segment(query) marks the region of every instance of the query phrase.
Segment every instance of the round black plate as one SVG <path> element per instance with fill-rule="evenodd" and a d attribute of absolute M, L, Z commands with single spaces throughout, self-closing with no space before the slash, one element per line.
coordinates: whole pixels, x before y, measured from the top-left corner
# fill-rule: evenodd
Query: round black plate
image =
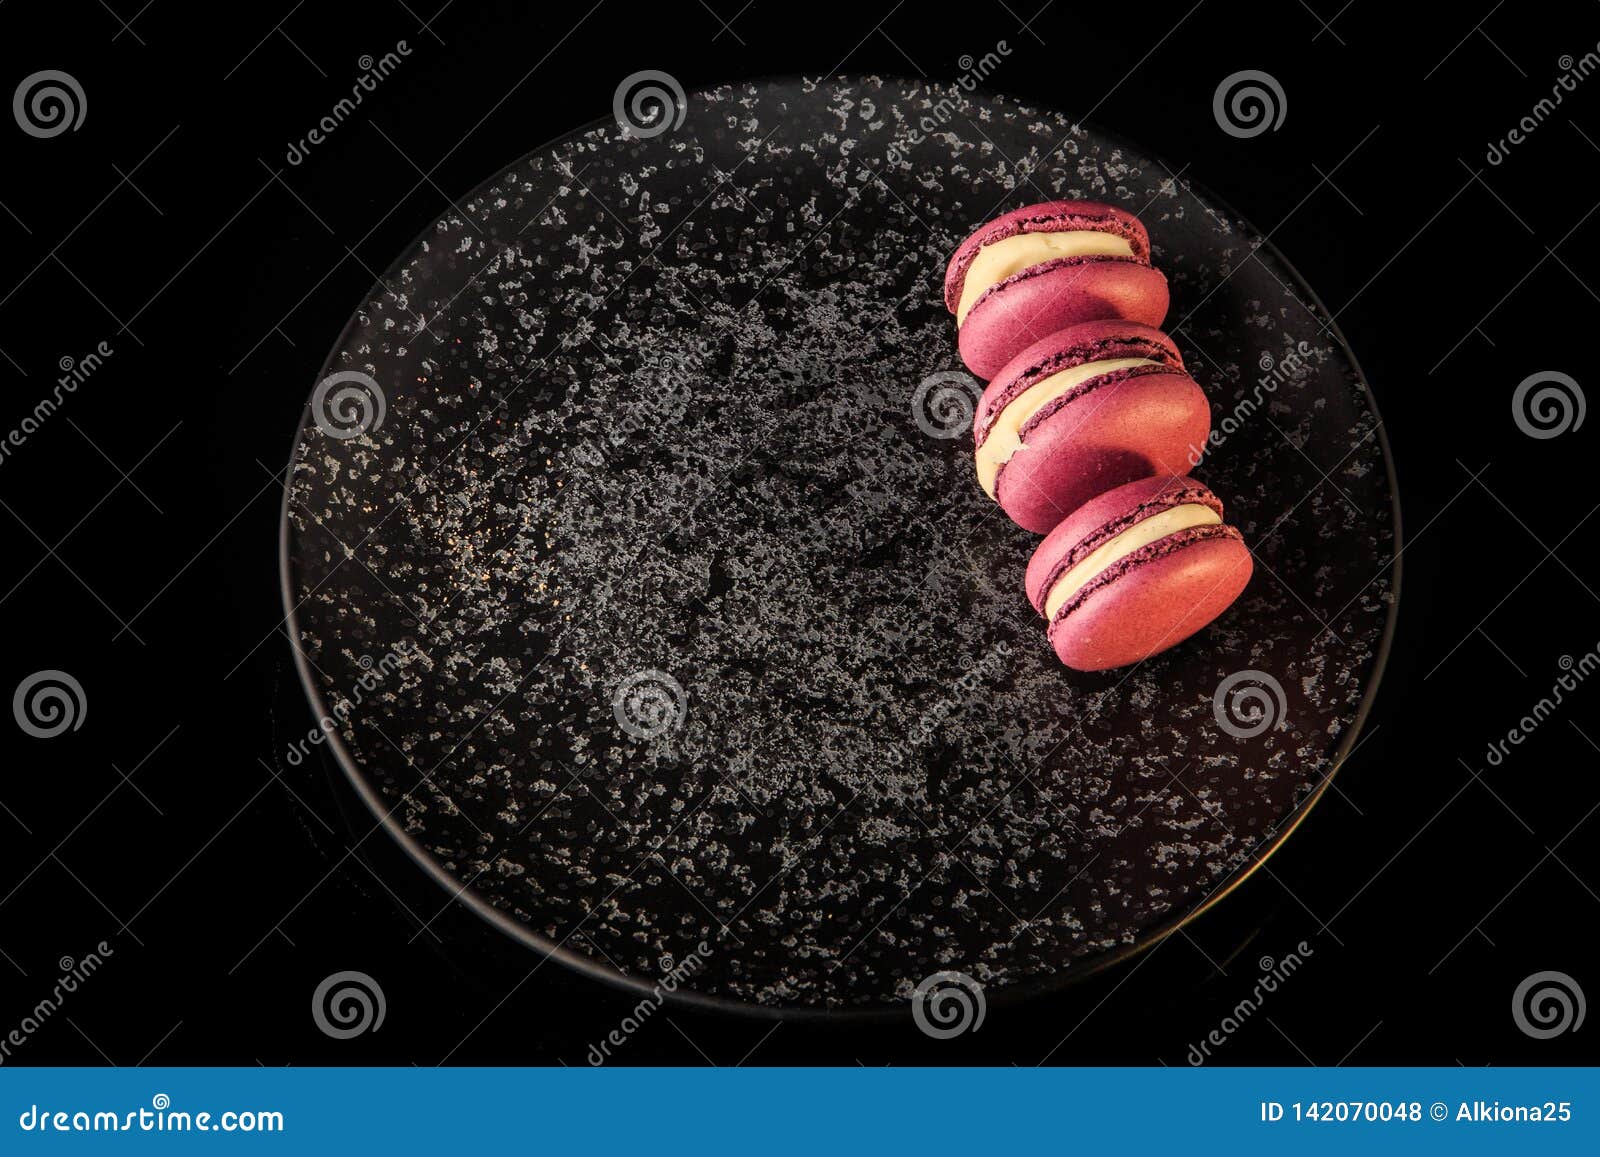
<path fill-rule="evenodd" d="M 631 984 L 652 985 L 673 968 L 687 998 L 785 1010 L 884 1006 L 936 971 L 963 971 L 994 993 L 1049 985 L 1151 944 L 1241 880 L 1301 819 L 1351 745 L 1378 678 L 1394 607 L 1397 524 L 1385 438 L 1357 366 L 1324 310 L 1257 230 L 1146 155 L 1054 113 L 954 87 L 872 80 L 746 84 L 688 97 L 683 123 L 626 132 L 611 120 L 532 153 L 465 199 L 397 260 L 339 337 L 293 454 L 284 533 L 285 594 L 302 674 L 350 778 L 393 833 L 452 891 L 538 950 Z M 1132 669 L 1085 677 L 1058 664 L 1021 589 L 1033 537 L 1010 524 L 976 487 L 967 424 L 973 397 L 940 296 L 946 255 L 982 219 L 1054 196 L 1105 199 L 1140 213 L 1174 292 L 1167 325 L 1212 401 L 1219 440 L 1196 471 L 1224 500 L 1258 560 L 1250 589 L 1220 621 L 1178 648 Z"/>

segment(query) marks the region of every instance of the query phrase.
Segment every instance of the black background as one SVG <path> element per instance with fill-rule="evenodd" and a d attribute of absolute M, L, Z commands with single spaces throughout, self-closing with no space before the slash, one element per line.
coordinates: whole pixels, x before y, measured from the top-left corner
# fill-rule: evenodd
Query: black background
<path fill-rule="evenodd" d="M 276 557 L 281 468 L 326 349 L 378 274 L 449 202 L 545 140 L 609 113 L 616 83 L 642 68 L 669 71 L 687 90 L 758 75 L 889 72 L 948 80 L 1003 39 L 1012 51 L 987 85 L 1091 120 L 1144 145 L 1235 205 L 1286 253 L 1336 315 L 1371 380 L 1397 461 L 1405 533 L 1400 627 L 1367 735 L 1303 829 L 1227 903 L 1142 957 L 1054 997 L 992 1005 L 980 1031 L 931 1041 L 905 1017 L 884 1025 L 784 1023 L 668 1009 L 618 1051 L 622 1063 L 1185 1063 L 1189 1052 L 1255 985 L 1258 959 L 1309 945 L 1305 967 L 1214 1053 L 1215 1064 L 1556 1063 L 1596 1059 L 1600 1025 L 1537 1041 L 1514 1025 L 1511 993 L 1529 973 L 1557 968 L 1599 994 L 1592 930 L 1600 911 L 1596 687 L 1584 685 L 1498 767 L 1485 754 L 1600 637 L 1592 472 L 1599 418 L 1549 441 L 1527 437 L 1512 420 L 1511 393 L 1530 373 L 1561 370 L 1594 390 L 1588 340 L 1596 320 L 1600 79 L 1588 79 L 1497 166 L 1484 156 L 1600 37 L 1600 9 L 1473 5 L 1396 25 L 1391 4 L 1082 5 L 982 0 L 961 7 L 714 0 L 674 6 L 469 4 L 229 5 L 23 3 L 0 8 L 0 89 L 47 67 L 70 72 L 85 88 L 89 115 L 77 131 L 40 141 L 0 117 L 0 427 L 15 428 L 72 359 L 107 341 L 114 354 L 39 430 L 0 461 L 5 693 L 41 667 L 72 672 L 88 697 L 82 728 L 50 741 L 27 738 L 6 719 L 0 794 L 0 1034 L 50 992 L 58 962 L 107 941 L 115 955 L 5 1063 L 582 1063 L 635 1000 L 533 957 L 454 904 L 368 821 L 331 764 L 286 765 L 284 751 L 313 724 L 283 640 Z M 307 1006 L 319 980 L 342 968 L 370 972 L 388 997 L 382 1030 L 341 1042 L 319 1032 Z M 1210 101 L 1223 76 L 1249 67 L 1273 73 L 1288 94 L 1282 128 L 1249 140 L 1220 132 Z M 284 154 L 354 83 L 361 59 L 405 40 L 412 54 L 347 123 L 297 167 Z"/>

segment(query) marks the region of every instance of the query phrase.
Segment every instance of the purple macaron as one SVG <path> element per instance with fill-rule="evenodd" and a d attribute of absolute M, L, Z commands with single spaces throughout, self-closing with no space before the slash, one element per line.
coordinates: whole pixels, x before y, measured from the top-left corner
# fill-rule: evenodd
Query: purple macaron
<path fill-rule="evenodd" d="M 1027 347 L 997 373 L 977 405 L 973 423 L 978 482 L 1016 523 L 1036 533 L 1046 533 L 1085 502 L 1110 489 L 1143 477 L 1182 475 L 1210 434 L 1210 408 L 1202 388 L 1186 373 L 1181 356 L 1170 338 L 1152 327 L 1124 320 L 1079 322 Z"/>
<path fill-rule="evenodd" d="M 1033 605 L 1048 621 L 1048 638 L 1062 662 L 1080 671 L 1097 671 L 1139 662 L 1182 642 L 1221 615 L 1242 594 L 1253 572 L 1252 556 L 1237 529 L 1222 522 L 1223 504 L 1208 488 L 1189 477 L 1161 477 L 1129 483 L 1098 496 L 1060 523 L 1037 548 L 1026 571 L 1026 592 Z"/>
<path fill-rule="evenodd" d="M 1090 320 L 1123 318 L 1158 327 L 1164 318 L 1170 301 L 1165 277 L 1151 265 L 1149 236 L 1137 216 L 1114 206 L 1088 201 L 1053 201 L 1013 210 L 981 226 L 958 247 L 947 266 L 944 294 L 947 307 L 957 318 L 960 355 L 973 373 L 986 380 L 1028 346 L 1063 327 Z"/>

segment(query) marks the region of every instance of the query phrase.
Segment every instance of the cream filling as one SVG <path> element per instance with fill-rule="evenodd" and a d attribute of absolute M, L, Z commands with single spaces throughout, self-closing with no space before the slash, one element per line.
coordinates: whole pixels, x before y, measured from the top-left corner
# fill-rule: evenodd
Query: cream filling
<path fill-rule="evenodd" d="M 975 451 L 979 483 L 992 500 L 996 495 L 996 481 L 999 468 L 1023 447 L 1020 434 L 1021 427 L 1043 407 L 1095 376 L 1131 367 L 1162 364 L 1152 359 L 1137 356 L 1099 360 L 1072 367 L 1043 379 L 1027 389 L 1006 405 L 994 421 L 985 440 Z"/>
<path fill-rule="evenodd" d="M 972 306 L 985 291 L 1002 280 L 1036 264 L 1063 257 L 1080 256 L 1134 256 L 1132 246 L 1127 240 L 1115 234 L 1098 231 L 1067 231 L 1050 233 L 1023 233 L 983 246 L 967 271 L 956 312 L 958 326 L 963 323 Z"/>
<path fill-rule="evenodd" d="M 1045 600 L 1044 613 L 1047 621 L 1053 621 L 1058 611 L 1092 579 L 1124 557 L 1166 536 L 1195 527 L 1219 524 L 1221 517 L 1208 506 L 1193 503 L 1175 506 L 1143 520 L 1120 533 L 1097 548 L 1064 573 L 1051 587 Z"/>

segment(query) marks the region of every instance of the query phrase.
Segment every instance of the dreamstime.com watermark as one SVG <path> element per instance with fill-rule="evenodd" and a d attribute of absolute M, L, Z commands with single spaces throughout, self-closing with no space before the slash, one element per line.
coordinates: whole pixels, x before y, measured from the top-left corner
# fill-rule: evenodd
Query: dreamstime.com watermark
<path fill-rule="evenodd" d="M 1199 1043 L 1190 1046 L 1186 1059 L 1192 1067 L 1203 1066 L 1215 1050 L 1221 1047 L 1265 1004 L 1266 997 L 1274 993 L 1314 955 L 1314 950 L 1302 939 L 1293 950 L 1278 960 L 1265 956 L 1258 961 L 1260 975 L 1248 995 L 1241 999 Z"/>
<path fill-rule="evenodd" d="M 381 429 L 387 414 L 386 395 L 379 383 L 367 372 L 356 370 L 341 370 L 330 374 L 322 380 L 314 390 L 309 405 L 313 422 L 322 433 L 338 441 L 348 440 Z"/>
<path fill-rule="evenodd" d="M 57 364 L 61 373 L 50 393 L 37 401 L 32 409 L 0 442 L 0 465 L 8 460 L 14 450 L 24 445 L 54 414 L 113 354 L 114 350 L 109 342 L 101 341 L 93 350 L 79 358 L 64 355 Z"/>
<path fill-rule="evenodd" d="M 1521 1032 L 1535 1039 L 1548 1039 L 1581 1029 L 1586 1015 L 1586 1000 L 1580 984 L 1567 973 L 1551 970 L 1532 974 L 1519 983 L 1512 996 L 1512 1018 Z"/>
<path fill-rule="evenodd" d="M 574 445 L 570 453 L 576 463 L 590 470 L 600 470 L 608 460 L 608 451 L 640 451 L 653 444 L 663 431 L 672 430 L 680 424 L 695 391 L 705 380 L 702 364 L 696 356 L 669 352 L 654 358 L 641 367 L 635 379 L 642 388 L 637 397 L 615 399 L 610 407 L 612 417 L 609 429 L 600 437 Z"/>
<path fill-rule="evenodd" d="M 986 1015 L 986 1003 L 983 984 L 967 973 L 956 971 L 941 971 L 924 978 L 912 993 L 912 1013 L 914 1022 L 924 1034 L 934 1039 L 948 1039 L 981 1029 Z"/>
<path fill-rule="evenodd" d="M 1580 383 L 1570 375 L 1554 370 L 1537 372 L 1526 377 L 1512 392 L 1511 406 L 1514 423 L 1523 434 L 1536 440 L 1547 440 L 1581 429 L 1586 416 L 1586 395 Z"/>
<path fill-rule="evenodd" d="M 354 683 L 351 690 L 333 703 L 329 714 L 319 719 L 317 726 L 309 730 L 304 737 L 291 743 L 287 749 L 285 758 L 290 765 L 298 767 L 310 752 L 312 747 L 321 745 L 327 738 L 341 728 L 352 711 L 364 701 L 366 696 L 381 686 L 412 650 L 410 641 L 403 641 L 376 661 L 365 655 L 358 661 L 364 672 Z"/>
<path fill-rule="evenodd" d="M 1549 118 L 1563 101 L 1565 95 L 1576 91 L 1578 84 L 1600 68 L 1600 44 L 1576 60 L 1571 54 L 1562 55 L 1557 62 L 1561 72 L 1551 89 L 1551 95 L 1540 99 L 1502 138 L 1488 143 L 1485 156 L 1488 165 L 1497 166 L 1505 160 L 1513 148 L 1521 144 Z"/>
<path fill-rule="evenodd" d="M 82 727 L 87 713 L 87 698 L 81 683 L 69 673 L 54 669 L 45 669 L 33 673 L 20 682 L 13 695 L 13 714 L 18 727 L 25 733 L 37 739 L 51 739 Z"/>
<path fill-rule="evenodd" d="M 907 152 L 922 143 L 949 124 L 962 112 L 963 104 L 953 97 L 945 96 L 940 98 L 912 124 L 908 125 L 900 137 L 891 143 L 885 155 L 886 164 L 894 165 L 908 159 Z M 955 86 L 968 93 L 973 92 L 998 69 L 1002 61 L 1011 55 L 1012 51 L 1006 40 L 999 40 L 992 50 L 977 58 L 969 54 L 962 55 L 957 62 L 962 71 L 955 81 Z"/>
<path fill-rule="evenodd" d="M 57 962 L 60 974 L 49 994 L 44 997 L 0 1040 L 0 1066 L 11 1059 L 14 1050 L 20 1048 L 61 1009 L 68 997 L 72 995 L 115 954 L 107 941 L 96 943 L 94 950 L 75 960 L 71 957 L 63 957 Z"/>
<path fill-rule="evenodd" d="M 659 738 L 678 727 L 687 716 L 687 694 L 681 683 L 668 672 L 653 668 L 633 673 L 619 683 L 611 696 L 614 718 L 625 733 L 637 739 L 649 741 Z"/>
<path fill-rule="evenodd" d="M 1226 134 L 1241 139 L 1249 139 L 1279 128 L 1287 116 L 1287 99 L 1283 86 L 1271 75 L 1261 70 L 1242 70 L 1225 77 L 1215 89 L 1213 99 L 1213 114 L 1217 124 Z"/>
<path fill-rule="evenodd" d="M 910 411 L 914 422 L 925 435 L 941 440 L 949 440 L 965 435 L 971 430 L 977 405 L 983 392 L 983 386 L 971 374 L 961 370 L 945 370 L 936 372 L 922 379 L 914 389 L 910 402 Z"/>
<path fill-rule="evenodd" d="M 1232 673 L 1221 680 L 1213 695 L 1213 716 L 1223 731 L 1237 739 L 1248 740 L 1267 732 L 1288 727 L 1286 695 L 1281 682 L 1270 673 L 1254 669 L 1248 669 Z"/>
<path fill-rule="evenodd" d="M 623 1019 L 617 1027 L 613 1029 L 598 1043 L 590 1045 L 586 1057 L 591 1067 L 601 1067 L 611 1058 L 613 1050 L 623 1047 L 631 1036 L 641 1028 L 663 1005 L 667 996 L 671 995 L 689 978 L 701 970 L 713 950 L 704 940 L 680 961 L 672 965 L 669 959 L 662 962 L 663 974 L 650 993 L 646 994 Z"/>
<path fill-rule="evenodd" d="M 622 80 L 614 90 L 613 105 L 614 119 L 626 136 L 648 139 L 681 127 L 687 114 L 687 97 L 681 84 L 669 74 L 658 70 L 645 70 L 631 74 Z"/>
<path fill-rule="evenodd" d="M 885 758 L 890 767 L 900 767 L 917 748 L 930 741 L 944 723 L 981 695 L 983 688 L 1004 670 L 1011 653 L 1010 645 L 1002 639 L 977 660 L 964 667 L 962 675 L 952 684 L 950 690 L 923 713 L 907 732 L 904 740 L 890 747 Z"/>
<path fill-rule="evenodd" d="M 366 972 L 347 970 L 329 975 L 318 984 L 312 996 L 312 1018 L 318 1029 L 331 1038 L 345 1040 L 381 1029 L 387 1010 L 386 997 L 379 982 Z"/>
<path fill-rule="evenodd" d="M 351 95 L 340 99 L 305 136 L 288 144 L 285 156 L 288 165 L 297 166 L 303 162 L 313 148 L 325 142 L 355 111 L 362 103 L 366 95 L 375 91 L 380 82 L 388 78 L 411 53 L 408 43 L 404 39 L 397 41 L 394 49 L 375 59 L 369 54 L 357 60 L 362 72 L 351 89 Z"/>
<path fill-rule="evenodd" d="M 171 1109 L 171 1098 L 164 1092 L 152 1096 L 150 1107 L 125 1111 L 97 1110 L 57 1110 L 33 1104 L 18 1116 L 19 1129 L 26 1133 L 140 1132 L 150 1133 L 221 1132 L 225 1133 L 284 1132 L 286 1127 L 283 1112 L 274 1110 L 185 1111 Z"/>
<path fill-rule="evenodd" d="M 80 128 L 87 116 L 87 100 L 82 85 L 70 74 L 57 70 L 45 70 L 28 75 L 18 85 L 13 94 L 13 115 L 19 128 L 28 135 L 40 139 L 49 139 Z"/>
<path fill-rule="evenodd" d="M 1190 444 L 1188 457 L 1191 467 L 1198 467 L 1205 453 L 1219 446 L 1240 429 L 1261 409 L 1284 382 L 1300 378 L 1307 369 L 1314 349 L 1308 341 L 1302 339 L 1291 351 L 1279 358 L 1274 358 L 1270 352 L 1264 352 L 1256 363 L 1261 373 L 1251 391 L 1215 423 L 1203 447 Z"/>
<path fill-rule="evenodd" d="M 1519 746 L 1563 705 L 1567 695 L 1575 691 L 1591 674 L 1600 669 L 1600 644 L 1575 660 L 1570 656 L 1561 656 L 1557 665 L 1563 673 L 1557 677 L 1548 694 L 1540 698 L 1506 733 L 1504 737 L 1489 742 L 1486 752 L 1486 762 L 1492 767 L 1500 767 L 1509 755 L 1511 748 Z"/>

